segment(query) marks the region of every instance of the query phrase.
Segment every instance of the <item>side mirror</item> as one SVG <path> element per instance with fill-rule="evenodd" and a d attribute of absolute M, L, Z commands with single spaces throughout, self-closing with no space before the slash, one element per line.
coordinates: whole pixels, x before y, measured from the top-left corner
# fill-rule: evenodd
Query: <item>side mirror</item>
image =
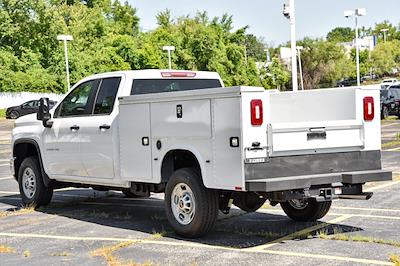
<path fill-rule="evenodd" d="M 43 126 L 46 127 L 51 128 L 52 124 L 53 123 L 49 123 L 50 118 L 51 120 L 51 115 L 49 112 L 50 108 L 49 107 L 49 99 L 47 98 L 41 98 L 39 102 L 39 109 L 37 113 L 37 120 L 39 120 L 43 122 Z"/>

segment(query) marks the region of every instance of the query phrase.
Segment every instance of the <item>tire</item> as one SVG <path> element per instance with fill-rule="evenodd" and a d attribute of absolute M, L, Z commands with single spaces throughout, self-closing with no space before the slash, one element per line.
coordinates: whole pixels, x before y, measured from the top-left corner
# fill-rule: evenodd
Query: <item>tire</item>
<path fill-rule="evenodd" d="M 266 201 L 266 199 L 264 198 L 260 198 L 257 194 L 252 192 L 247 192 L 249 193 L 240 193 L 234 196 L 234 199 L 233 204 L 240 208 L 242 210 L 248 212 L 254 212 L 256 211 L 263 206 Z"/>
<path fill-rule="evenodd" d="M 218 216 L 218 197 L 217 192 L 204 187 L 200 174 L 194 168 L 182 168 L 173 173 L 167 184 L 165 194 L 165 205 L 166 215 L 169 222 L 177 234 L 185 237 L 194 238 L 202 236 L 209 232 L 214 226 Z"/>
<path fill-rule="evenodd" d="M 389 114 L 389 113 L 388 109 L 385 105 L 382 110 L 381 118 L 382 120 L 388 118 Z"/>
<path fill-rule="evenodd" d="M 50 202 L 53 194 L 53 189 L 45 186 L 43 181 L 42 174 L 40 168 L 39 162 L 36 156 L 32 156 L 24 159 L 19 169 L 18 174 L 18 180 L 20 193 L 22 200 L 23 205 L 26 206 L 38 207 L 46 205 Z"/>
<path fill-rule="evenodd" d="M 312 199 L 308 199 L 301 201 L 296 201 L 301 203 L 299 206 L 295 207 L 295 200 L 280 203 L 283 210 L 290 219 L 297 221 L 305 222 L 308 221 L 315 221 L 325 216 L 328 212 L 330 208 L 332 201 L 321 202 L 317 202 Z"/>
<path fill-rule="evenodd" d="M 148 194 L 144 195 L 139 195 L 132 192 L 128 189 L 123 189 L 122 192 L 126 197 L 131 198 L 146 198 L 150 197 L 150 191 Z"/>
<path fill-rule="evenodd" d="M 13 110 L 9 115 L 10 119 L 16 119 L 20 117 L 20 115 L 18 111 Z"/>

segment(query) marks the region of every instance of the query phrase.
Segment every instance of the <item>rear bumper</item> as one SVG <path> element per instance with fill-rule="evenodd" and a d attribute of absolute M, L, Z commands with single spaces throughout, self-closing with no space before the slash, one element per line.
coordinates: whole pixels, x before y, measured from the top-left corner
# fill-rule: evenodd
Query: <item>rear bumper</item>
<path fill-rule="evenodd" d="M 362 184 L 367 182 L 384 181 L 392 180 L 392 172 L 381 170 L 371 170 L 367 171 L 349 172 L 339 173 L 298 176 L 275 178 L 270 178 L 246 181 L 246 191 L 269 192 L 302 189 L 309 188 L 313 186 L 330 185 L 334 183 L 351 184 Z"/>
<path fill-rule="evenodd" d="M 362 152 L 353 152 L 322 154 L 307 155 L 280 157 L 271 158 L 268 162 L 257 164 L 245 164 L 246 191 L 270 192 L 310 188 L 311 186 L 330 185 L 335 183 L 350 184 L 362 184 L 367 182 L 392 180 L 392 172 L 381 170 L 381 155 L 380 151 L 364 151 Z"/>

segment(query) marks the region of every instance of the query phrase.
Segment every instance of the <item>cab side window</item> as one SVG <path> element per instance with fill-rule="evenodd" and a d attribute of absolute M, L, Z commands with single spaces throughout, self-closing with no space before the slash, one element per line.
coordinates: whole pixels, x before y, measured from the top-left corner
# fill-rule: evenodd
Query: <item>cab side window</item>
<path fill-rule="evenodd" d="M 91 113 L 91 107 L 93 104 L 92 99 L 94 98 L 94 94 L 96 93 L 99 82 L 98 80 L 94 80 L 83 83 L 73 90 L 63 101 L 59 106 L 55 112 L 57 117 L 63 117 L 78 116 L 87 115 Z"/>
<path fill-rule="evenodd" d="M 99 90 L 97 94 L 96 101 L 94 107 L 94 114 L 109 114 L 112 112 L 115 100 L 117 94 L 121 79 L 120 77 L 117 77 L 113 78 L 106 78 L 102 80 Z"/>

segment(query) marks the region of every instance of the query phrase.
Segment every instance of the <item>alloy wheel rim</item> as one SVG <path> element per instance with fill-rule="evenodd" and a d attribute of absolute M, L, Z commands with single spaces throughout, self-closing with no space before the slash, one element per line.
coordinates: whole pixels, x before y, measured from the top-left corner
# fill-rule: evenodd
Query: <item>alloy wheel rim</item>
<path fill-rule="evenodd" d="M 195 198 L 192 190 L 187 184 L 183 183 L 178 183 L 174 188 L 171 195 L 171 208 L 176 221 L 183 225 L 186 225 L 192 222 L 195 214 Z"/>
<path fill-rule="evenodd" d="M 27 198 L 31 199 L 34 197 L 36 190 L 36 177 L 34 172 L 32 168 L 28 167 L 26 168 L 25 169 L 22 178 L 22 186 L 24 194 Z"/>

